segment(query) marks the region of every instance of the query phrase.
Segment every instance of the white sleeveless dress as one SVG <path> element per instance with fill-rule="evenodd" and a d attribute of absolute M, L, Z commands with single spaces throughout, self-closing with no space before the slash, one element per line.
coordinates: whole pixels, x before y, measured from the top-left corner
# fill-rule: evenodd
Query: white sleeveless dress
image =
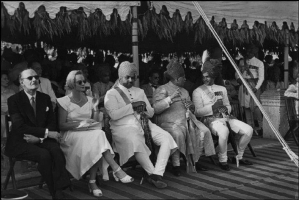
<path fill-rule="evenodd" d="M 104 158 L 102 160 L 102 153 L 108 150 L 114 155 L 114 153 L 106 137 L 105 132 L 101 130 L 101 126 L 99 123 L 99 129 L 95 130 L 81 131 L 72 130 L 61 132 L 63 135 L 60 145 L 61 148 L 64 153 L 66 160 L 66 169 L 71 173 L 74 178 L 79 179 L 83 175 L 97 162 L 101 159 L 102 166 L 100 170 L 103 175 L 103 179 L 108 180 L 109 178 L 107 171 L 108 164 Z M 80 121 L 92 118 L 91 117 L 92 111 L 92 97 L 87 96 L 88 100 L 86 104 L 81 107 L 71 102 L 69 96 L 65 96 L 57 99 L 58 103 L 68 112 L 67 121 Z"/>

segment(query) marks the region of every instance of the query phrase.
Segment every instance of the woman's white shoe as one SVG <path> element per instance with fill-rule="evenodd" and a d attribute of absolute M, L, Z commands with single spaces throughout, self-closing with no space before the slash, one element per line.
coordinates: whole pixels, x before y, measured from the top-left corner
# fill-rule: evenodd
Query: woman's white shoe
<path fill-rule="evenodd" d="M 131 176 L 127 175 L 126 176 L 122 178 L 118 178 L 116 175 L 117 172 L 121 170 L 120 166 L 114 173 L 113 171 L 113 176 L 116 182 L 117 181 L 118 183 L 119 179 L 122 183 L 129 183 L 134 181 L 134 180 Z"/>
<path fill-rule="evenodd" d="M 89 185 L 91 184 L 94 183 L 95 185 L 96 180 L 89 180 L 89 184 L 88 183 L 89 191 L 89 192 L 93 194 L 93 196 L 97 197 L 101 197 L 102 196 L 102 192 L 99 188 L 95 189 L 91 189 L 93 188 Z"/>

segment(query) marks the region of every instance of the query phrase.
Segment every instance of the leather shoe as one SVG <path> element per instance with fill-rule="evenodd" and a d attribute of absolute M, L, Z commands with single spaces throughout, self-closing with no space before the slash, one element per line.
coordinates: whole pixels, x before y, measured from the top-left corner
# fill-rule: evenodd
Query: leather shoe
<path fill-rule="evenodd" d="M 198 163 L 196 163 L 196 170 L 203 171 L 208 171 L 208 169 L 204 166 Z"/>
<path fill-rule="evenodd" d="M 61 199 L 65 199 L 66 198 L 63 192 L 61 191 L 63 190 L 56 190 L 55 195 L 51 197 L 53 198 L 51 199 L 56 199 L 54 200 L 58 199 L 56 200 Z"/>
<path fill-rule="evenodd" d="M 219 162 L 219 165 L 221 169 L 226 171 L 230 171 L 230 168 L 228 164 L 227 163 L 223 163 Z"/>
<path fill-rule="evenodd" d="M 179 177 L 181 175 L 180 166 L 173 166 L 173 173 L 174 175 Z"/>
<path fill-rule="evenodd" d="M 247 160 L 243 159 L 241 159 L 240 161 L 239 159 L 239 164 L 242 165 L 253 165 L 253 163 Z M 232 158 L 231 159 L 233 164 L 236 164 L 236 158 L 234 157 Z"/>
<path fill-rule="evenodd" d="M 156 188 L 161 189 L 166 188 L 168 186 L 164 181 L 163 183 L 162 178 L 161 176 L 154 174 L 152 174 L 147 177 L 147 181 L 156 187 Z"/>

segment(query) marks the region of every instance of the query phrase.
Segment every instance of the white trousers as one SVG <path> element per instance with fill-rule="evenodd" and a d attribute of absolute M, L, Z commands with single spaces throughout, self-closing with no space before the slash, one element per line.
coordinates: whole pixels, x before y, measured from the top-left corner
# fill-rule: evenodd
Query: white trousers
<path fill-rule="evenodd" d="M 220 138 L 218 140 L 219 147 L 219 151 L 218 155 L 219 159 L 219 162 L 227 162 L 227 143 L 229 132 L 228 128 L 227 128 L 225 119 L 223 119 L 217 118 L 216 120 L 211 123 L 210 124 L 210 128 L 212 133 Z M 242 159 L 245 149 L 250 141 L 253 133 L 253 128 L 247 124 L 239 120 L 235 119 L 229 119 L 229 123 L 232 130 L 236 133 L 241 135 L 237 147 L 238 145 L 238 156 L 237 154 L 238 159 Z"/>
<path fill-rule="evenodd" d="M 154 166 L 147 155 L 145 153 L 135 152 L 135 157 L 136 159 L 147 173 L 150 174 L 154 174 L 158 175 L 163 176 L 170 154 L 174 152 L 178 147 L 173 138 L 169 133 L 163 130 L 163 129 L 152 123 L 150 123 L 151 134 L 153 139 L 153 141 L 156 145 L 160 147 L 159 150 L 157 157 L 157 160 Z M 154 149 L 152 153 L 156 153 L 154 151 Z"/>

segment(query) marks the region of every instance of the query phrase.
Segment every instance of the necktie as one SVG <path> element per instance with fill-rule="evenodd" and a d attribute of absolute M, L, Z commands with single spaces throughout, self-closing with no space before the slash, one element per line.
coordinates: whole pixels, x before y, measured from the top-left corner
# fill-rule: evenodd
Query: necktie
<path fill-rule="evenodd" d="M 33 96 L 31 99 L 31 104 L 33 108 L 34 112 L 35 116 L 36 114 L 36 104 L 35 99 Z"/>

